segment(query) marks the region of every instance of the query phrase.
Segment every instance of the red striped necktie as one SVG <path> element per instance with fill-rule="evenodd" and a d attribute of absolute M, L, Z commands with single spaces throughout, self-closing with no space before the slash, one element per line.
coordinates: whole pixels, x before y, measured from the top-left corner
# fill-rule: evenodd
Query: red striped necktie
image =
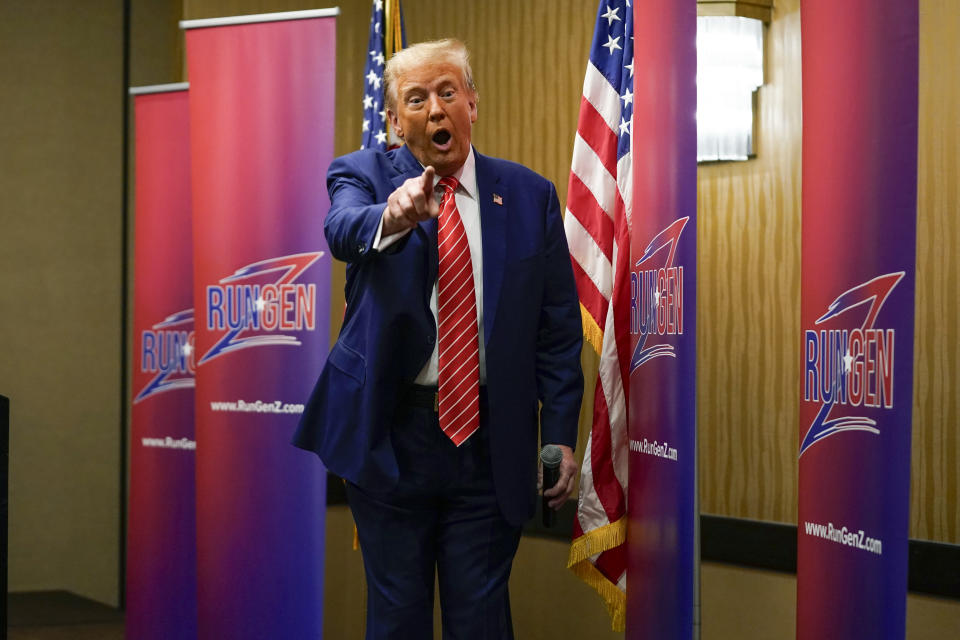
<path fill-rule="evenodd" d="M 443 177 L 437 185 L 443 189 L 438 236 L 439 261 L 438 284 L 438 405 L 440 427 L 457 447 L 479 428 L 479 351 L 476 298 L 471 257 L 467 237 L 456 203 L 454 193 L 459 184 L 454 177 Z"/>

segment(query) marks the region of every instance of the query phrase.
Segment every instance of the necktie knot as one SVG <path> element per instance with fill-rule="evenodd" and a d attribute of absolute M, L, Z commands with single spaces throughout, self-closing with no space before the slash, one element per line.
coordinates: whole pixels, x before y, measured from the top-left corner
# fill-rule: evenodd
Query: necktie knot
<path fill-rule="evenodd" d="M 444 208 L 448 201 L 452 199 L 456 190 L 459 185 L 459 181 L 455 178 L 451 176 L 440 178 L 434 189 L 435 197 L 439 205 Z"/>
<path fill-rule="evenodd" d="M 447 176 L 441 178 L 437 184 L 437 188 L 443 190 L 443 194 L 444 196 L 455 191 L 459 185 L 459 181 L 453 176 Z"/>
<path fill-rule="evenodd" d="M 437 184 L 438 187 L 442 187 L 444 191 L 456 191 L 460 185 L 460 181 L 452 176 L 443 176 Z"/>

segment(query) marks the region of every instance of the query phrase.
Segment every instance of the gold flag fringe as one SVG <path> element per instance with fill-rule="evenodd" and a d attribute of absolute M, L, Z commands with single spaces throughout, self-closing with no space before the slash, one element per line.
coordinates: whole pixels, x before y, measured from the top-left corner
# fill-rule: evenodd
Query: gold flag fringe
<path fill-rule="evenodd" d="M 625 631 L 625 592 L 609 580 L 588 560 L 593 556 L 625 543 L 626 539 L 626 515 L 618 520 L 585 533 L 572 542 L 567 566 L 571 571 L 595 590 L 604 602 L 611 618 L 612 630 L 620 632 Z"/>
<path fill-rule="evenodd" d="M 585 306 L 581 302 L 580 306 L 582 321 L 583 333 L 584 337 L 598 355 L 600 355 L 602 350 L 603 331 L 599 326 Z"/>

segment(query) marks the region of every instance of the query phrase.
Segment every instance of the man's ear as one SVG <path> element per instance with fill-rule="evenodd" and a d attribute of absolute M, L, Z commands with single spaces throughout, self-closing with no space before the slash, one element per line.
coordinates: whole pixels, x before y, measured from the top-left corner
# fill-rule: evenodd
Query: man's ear
<path fill-rule="evenodd" d="M 397 116 L 391 109 L 387 109 L 386 113 L 392 129 L 396 134 L 399 138 L 403 139 L 404 135 Z"/>
<path fill-rule="evenodd" d="M 478 97 L 476 93 L 474 92 L 471 98 L 468 100 L 470 112 L 471 123 L 476 123 L 478 116 L 477 99 Z"/>

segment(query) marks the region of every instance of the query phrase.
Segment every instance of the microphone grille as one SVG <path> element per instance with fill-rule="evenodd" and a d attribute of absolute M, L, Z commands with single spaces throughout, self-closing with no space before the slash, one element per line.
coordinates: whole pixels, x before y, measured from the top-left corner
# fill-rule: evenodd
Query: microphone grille
<path fill-rule="evenodd" d="M 546 445 L 541 449 L 540 456 L 540 460 L 544 466 L 552 468 L 559 466 L 563 456 L 563 453 L 560 447 L 555 445 Z"/>

